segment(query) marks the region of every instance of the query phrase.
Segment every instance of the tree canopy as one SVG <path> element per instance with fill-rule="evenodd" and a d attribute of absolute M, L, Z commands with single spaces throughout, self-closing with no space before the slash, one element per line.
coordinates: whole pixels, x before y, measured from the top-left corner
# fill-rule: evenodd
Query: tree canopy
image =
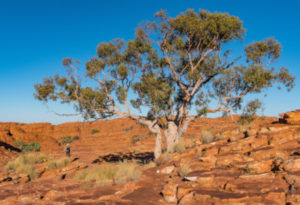
<path fill-rule="evenodd" d="M 245 47 L 241 55 L 233 57 L 230 49 L 226 49 L 226 45 L 233 41 L 242 41 L 245 33 L 242 21 L 237 17 L 225 13 L 211 12 L 204 10 L 196 11 L 189 9 L 175 17 L 169 17 L 164 9 L 155 14 L 155 21 L 143 23 L 136 29 L 135 38 L 126 42 L 121 39 L 115 39 L 108 42 L 102 42 L 97 47 L 97 57 L 90 58 L 85 67 L 85 75 L 80 76 L 79 67 L 79 62 L 71 58 L 64 59 L 63 64 L 67 70 L 65 74 L 43 79 L 42 83 L 35 85 L 35 99 L 46 102 L 50 100 L 58 101 L 62 103 L 75 103 L 75 108 L 86 118 L 102 119 L 113 116 L 126 117 L 133 119 L 149 127 L 150 131 L 157 134 L 155 150 L 156 158 L 161 154 L 161 130 L 166 138 L 168 149 L 184 134 L 190 121 L 197 117 L 212 112 L 223 112 L 228 114 L 232 112 L 243 108 L 243 97 L 249 94 L 259 93 L 263 90 L 276 84 L 286 87 L 290 90 L 294 85 L 294 78 L 285 67 L 276 68 L 274 64 L 279 57 L 282 48 L 279 42 L 272 38 L 267 38 L 261 41 L 255 41 Z M 247 104 L 255 108 L 260 104 L 254 101 Z M 196 116 L 189 112 L 193 106 L 198 112 Z M 210 107 L 214 104 L 212 100 L 217 102 L 216 107 Z"/>

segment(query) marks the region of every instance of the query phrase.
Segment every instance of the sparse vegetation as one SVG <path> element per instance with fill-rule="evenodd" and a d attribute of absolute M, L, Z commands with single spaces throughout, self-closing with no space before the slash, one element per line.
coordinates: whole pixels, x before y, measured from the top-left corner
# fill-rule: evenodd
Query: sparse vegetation
<path fill-rule="evenodd" d="M 185 177 L 189 174 L 191 170 L 190 169 L 190 163 L 188 162 L 183 163 L 185 164 L 180 165 L 179 169 L 178 167 L 178 172 L 179 176 L 184 177 Z"/>
<path fill-rule="evenodd" d="M 16 141 L 15 143 L 14 141 L 14 146 L 15 146 L 21 149 L 22 152 L 33 152 L 31 151 L 39 152 L 41 148 L 40 143 L 36 142 L 31 142 L 27 143 L 23 141 Z"/>
<path fill-rule="evenodd" d="M 155 161 L 156 165 L 158 166 L 164 164 L 165 164 L 171 160 L 172 156 L 170 153 L 166 152 L 162 154 L 161 154 L 160 158 Z"/>
<path fill-rule="evenodd" d="M 8 172 L 25 173 L 29 175 L 31 179 L 32 178 L 36 178 L 37 176 L 37 175 L 32 165 L 44 162 L 48 160 L 48 158 L 46 155 L 33 153 L 27 153 L 20 156 L 14 160 L 7 163 L 6 165 L 6 169 Z"/>
<path fill-rule="evenodd" d="M 201 133 L 201 137 L 200 135 L 201 141 L 201 142 L 205 144 L 206 143 L 210 143 L 214 141 L 215 139 L 215 134 L 213 130 L 209 129 L 207 130 L 203 130 Z"/>
<path fill-rule="evenodd" d="M 193 138 L 190 138 L 185 141 L 186 143 L 185 144 L 185 148 L 188 149 L 195 147 L 196 138 L 195 137 L 191 137 Z"/>
<path fill-rule="evenodd" d="M 136 163 L 131 163 L 124 162 L 114 165 L 101 165 L 97 167 L 80 171 L 75 175 L 75 179 L 89 181 L 95 181 L 97 185 L 102 186 L 112 185 L 113 183 L 120 184 L 127 183 L 125 182 L 132 181 L 136 181 L 140 178 L 141 174 L 139 167 Z"/>
<path fill-rule="evenodd" d="M 100 130 L 96 129 L 92 129 L 91 132 L 91 134 L 95 134 L 100 132 Z"/>
<path fill-rule="evenodd" d="M 80 136 L 73 136 L 75 137 L 67 136 L 62 136 L 60 140 L 59 139 L 59 144 L 64 144 L 62 145 L 68 144 L 80 139 Z"/>
<path fill-rule="evenodd" d="M 46 167 L 49 169 L 58 169 L 62 168 L 66 166 L 70 163 L 70 159 L 66 157 L 63 157 L 63 158 L 56 160 L 50 160 L 46 163 Z"/>
<path fill-rule="evenodd" d="M 181 139 L 177 142 L 179 143 L 174 144 L 170 151 L 171 153 L 176 152 L 181 152 L 185 150 L 186 149 L 185 145 L 185 141 L 182 139 Z"/>
<path fill-rule="evenodd" d="M 245 172 L 249 174 L 250 174 L 253 169 L 254 168 L 251 168 L 248 164 L 244 169 Z"/>
<path fill-rule="evenodd" d="M 243 110 L 243 112 L 241 116 L 240 117 L 237 122 L 242 125 L 248 125 L 255 120 L 257 116 L 256 115 L 257 111 L 262 107 L 262 103 L 258 100 L 256 99 L 247 104 Z"/>
<path fill-rule="evenodd" d="M 146 137 L 142 135 L 139 135 L 135 134 L 134 136 L 133 134 L 131 141 L 131 145 L 133 145 L 140 141 L 144 140 Z"/>

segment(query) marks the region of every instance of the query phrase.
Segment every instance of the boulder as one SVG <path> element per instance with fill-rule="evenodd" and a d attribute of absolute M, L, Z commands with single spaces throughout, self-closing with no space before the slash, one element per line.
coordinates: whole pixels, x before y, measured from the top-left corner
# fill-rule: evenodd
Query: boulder
<path fill-rule="evenodd" d="M 165 201 L 170 202 L 177 202 L 177 194 L 178 184 L 175 184 L 171 182 L 170 182 L 165 185 L 164 186 L 162 192 L 161 192 Z"/>
<path fill-rule="evenodd" d="M 300 110 L 294 110 L 296 111 L 292 111 L 285 113 L 280 114 L 280 117 L 279 122 L 293 125 L 300 125 Z"/>
<path fill-rule="evenodd" d="M 190 205 L 195 204 L 194 195 L 195 195 L 194 192 L 191 192 L 187 194 L 188 195 L 183 196 L 181 200 L 180 200 L 178 204 L 181 205 Z"/>

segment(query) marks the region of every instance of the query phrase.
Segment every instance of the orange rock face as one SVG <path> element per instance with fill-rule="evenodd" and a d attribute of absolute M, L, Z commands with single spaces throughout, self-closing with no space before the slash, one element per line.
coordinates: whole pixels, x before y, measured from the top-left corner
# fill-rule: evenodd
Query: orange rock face
<path fill-rule="evenodd" d="M 300 110 L 296 110 L 294 111 L 293 111 L 285 113 L 280 114 L 280 122 L 281 122 L 293 125 L 300 125 Z"/>
<path fill-rule="evenodd" d="M 154 151 L 155 136 L 151 134 L 147 128 L 137 125 L 135 121 L 124 119 L 118 119 L 81 123 L 66 123 L 59 125 L 52 125 L 48 123 L 27 124 L 15 123 L 0 123 L 0 156 L 0 201 L 4 204 L 62 204 L 66 203 L 73 204 L 201 204 L 300 204 L 300 125 L 295 124 L 291 125 L 288 120 L 286 124 L 278 123 L 278 118 L 258 118 L 251 125 L 243 126 L 236 123 L 237 116 L 233 116 L 233 121 L 230 117 L 218 118 L 201 118 L 191 122 L 188 130 L 184 137 L 186 149 L 175 153 L 169 153 L 170 158 L 158 166 L 141 167 L 143 173 L 138 181 L 134 181 L 123 184 L 117 184 L 112 180 L 111 185 L 104 187 L 97 185 L 95 181 L 82 181 L 73 179 L 76 173 L 108 162 L 103 160 L 96 163 L 94 161 L 104 156 L 123 156 L 127 152 L 138 154 Z M 28 180 L 27 175 L 16 173 L 7 173 L 4 168 L 7 161 L 12 159 L 20 154 L 16 151 L 9 151 L 7 147 L 20 140 L 27 142 L 35 141 L 41 144 L 42 152 L 56 159 L 65 157 L 64 146 L 58 143 L 62 136 L 80 136 L 79 140 L 72 142 L 70 162 L 67 166 L 54 170 L 46 168 L 45 163 L 35 165 L 36 171 L 40 178 Z M 204 143 L 202 131 L 215 137 L 215 141 L 210 143 Z M 289 119 L 296 119 L 295 114 L 285 114 L 282 118 Z M 186 172 L 184 177 L 180 177 L 179 170 Z"/>

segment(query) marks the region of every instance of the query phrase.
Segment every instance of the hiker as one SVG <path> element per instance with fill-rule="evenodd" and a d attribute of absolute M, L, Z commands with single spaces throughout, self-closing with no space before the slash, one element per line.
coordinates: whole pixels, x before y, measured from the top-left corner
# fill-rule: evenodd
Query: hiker
<path fill-rule="evenodd" d="M 70 144 L 67 144 L 65 148 L 67 158 L 68 157 L 70 157 L 70 155 L 71 149 Z"/>

